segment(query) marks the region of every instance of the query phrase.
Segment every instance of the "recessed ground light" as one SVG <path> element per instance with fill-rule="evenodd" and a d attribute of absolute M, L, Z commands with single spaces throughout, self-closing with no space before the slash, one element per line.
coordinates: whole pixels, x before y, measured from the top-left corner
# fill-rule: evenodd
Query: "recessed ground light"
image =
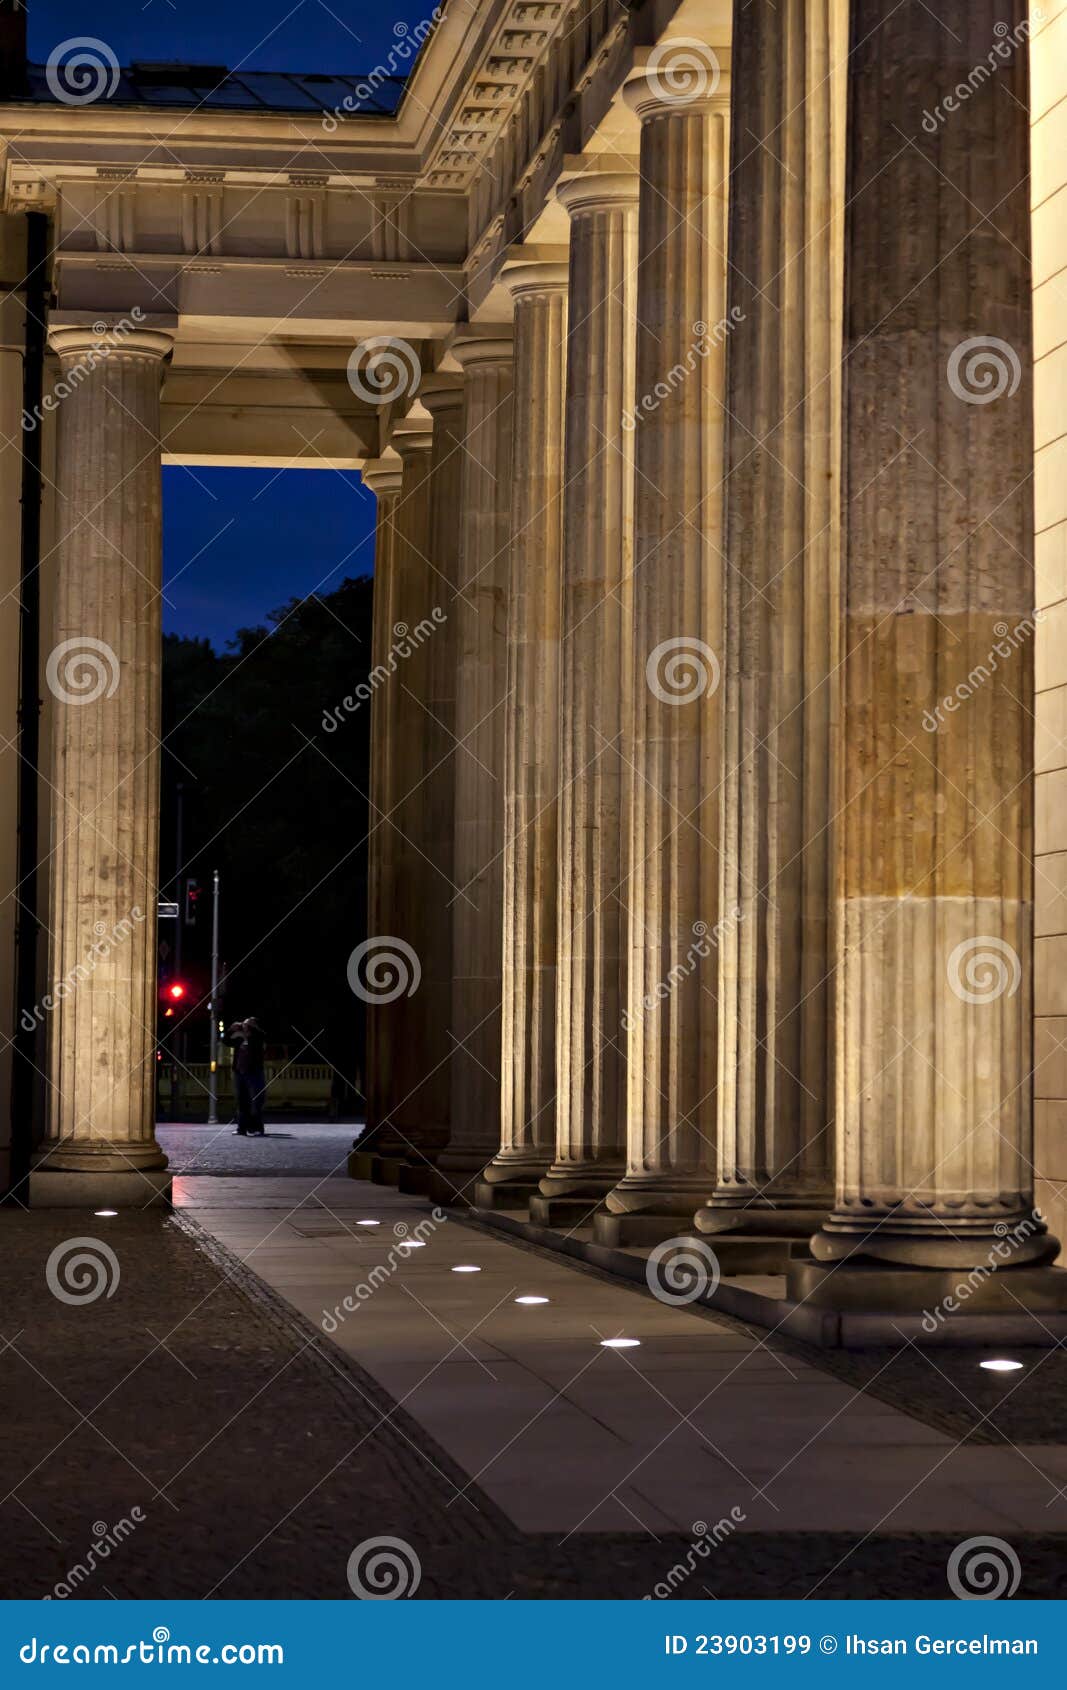
<path fill-rule="evenodd" d="M 419 1240 L 403 1240 L 398 1245 L 398 1249 L 407 1250 L 425 1247 L 425 1241 Z"/>
<path fill-rule="evenodd" d="M 94 1211 L 94 1215 L 98 1217 L 113 1217 L 117 1215 L 117 1211 L 113 1209 L 103 1209 Z"/>
<path fill-rule="evenodd" d="M 634 1338 L 618 1337 L 604 1340 L 601 1340 L 601 1347 L 619 1349 L 639 1346 L 641 1341 Z"/>
<path fill-rule="evenodd" d="M 549 1297 L 538 1295 L 523 1295 L 513 1299 L 517 1304 L 530 1305 L 544 1304 L 549 1302 Z"/>
<path fill-rule="evenodd" d="M 378 1226 L 381 1224 L 379 1220 L 371 1219 L 361 1219 L 356 1222 L 357 1226 L 368 1227 L 373 1227 Z"/>
<path fill-rule="evenodd" d="M 981 1361 L 979 1365 L 983 1369 L 994 1372 L 1001 1373 L 1013 1372 L 1022 1369 L 1024 1364 L 1022 1362 L 1005 1358 L 996 1358 Z"/>
<path fill-rule="evenodd" d="M 454 1273 L 476 1273 L 482 1271 L 480 1266 L 469 1264 L 460 1264 L 452 1267 L 451 1271 Z"/>

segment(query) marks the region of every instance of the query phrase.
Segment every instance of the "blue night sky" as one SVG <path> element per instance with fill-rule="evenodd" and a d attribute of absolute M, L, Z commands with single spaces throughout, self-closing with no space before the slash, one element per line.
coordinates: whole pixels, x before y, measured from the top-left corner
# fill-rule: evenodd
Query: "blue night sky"
<path fill-rule="evenodd" d="M 167 632 L 208 636 L 220 651 L 238 627 L 263 623 L 268 612 L 293 596 L 336 587 L 345 576 L 369 573 L 372 567 L 374 503 L 355 475 L 319 470 L 168 469 L 164 470 L 164 626 Z M 123 64 L 137 58 L 226 63 L 230 69 L 365 72 L 381 62 L 394 38 L 393 25 L 403 20 L 412 28 L 429 15 L 430 0 L 226 0 L 51 0 L 28 0 L 29 58 L 42 64 L 57 45 L 76 34 L 106 41 Z"/>

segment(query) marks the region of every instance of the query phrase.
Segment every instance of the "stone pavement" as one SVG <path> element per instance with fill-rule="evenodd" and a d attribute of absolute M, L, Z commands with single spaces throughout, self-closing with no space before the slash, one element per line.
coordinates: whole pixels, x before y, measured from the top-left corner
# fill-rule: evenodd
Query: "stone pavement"
<path fill-rule="evenodd" d="M 1059 1437 L 1018 1447 L 965 1444 L 801 1357 L 729 1322 L 661 1305 L 648 1295 L 454 1219 L 427 1228 L 427 1207 L 342 1178 L 191 1177 L 178 1182 L 175 1214 L 0 1213 L 6 1273 L 2 1334 L 5 1410 L 0 1456 L 0 1596 L 41 1596 L 58 1587 L 89 1596 L 348 1596 L 348 1557 L 367 1538 L 400 1538 L 422 1565 L 418 1597 L 683 1596 L 947 1595 L 946 1560 L 960 1539 L 983 1532 L 1004 1538 L 1021 1560 L 1023 1596 L 1061 1595 L 1067 1453 Z M 68 1257 L 72 1237 L 91 1238 L 101 1277 L 78 1278 Z M 1036 1358 L 1018 1386 L 996 1382 L 1000 1399 L 1044 1391 Z M 89 1551 L 129 1521 L 117 1546 L 88 1573 Z M 602 1350 L 601 1336 L 638 1336 L 633 1350 Z M 520 1294 L 548 1295 L 549 1304 L 514 1304 Z"/>
<path fill-rule="evenodd" d="M 178 1123 L 158 1123 L 157 1138 L 168 1155 L 173 1172 L 237 1175 L 311 1174 L 344 1173 L 348 1153 L 362 1124 L 268 1120 L 264 1139 L 252 1139 L 235 1136 L 233 1121 L 227 1120 L 217 1125 Z"/>

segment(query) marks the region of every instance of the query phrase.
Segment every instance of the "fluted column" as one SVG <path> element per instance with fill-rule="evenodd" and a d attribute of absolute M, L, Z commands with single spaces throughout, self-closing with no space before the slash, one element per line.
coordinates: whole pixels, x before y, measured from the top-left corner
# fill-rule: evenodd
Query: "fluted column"
<path fill-rule="evenodd" d="M 456 723 L 454 844 L 451 1135 L 438 1163 L 454 1191 L 460 1195 L 500 1145 L 500 1096 L 505 707 L 507 689 L 506 600 L 511 514 L 512 432 L 512 342 L 505 330 L 464 332 L 451 349 L 465 376 L 460 566 L 456 613 Z"/>
<path fill-rule="evenodd" d="M 506 746 L 504 783 L 502 1088 L 500 1149 L 483 1174 L 486 1182 L 503 1187 L 510 1197 L 528 1196 L 552 1160 L 555 1138 L 555 1081 L 557 814 L 559 767 L 559 658 L 561 589 L 564 393 L 567 265 L 521 262 L 505 267 L 501 279 L 515 300 L 515 373 L 511 543 L 508 569 Z"/>
<path fill-rule="evenodd" d="M 370 709 L 370 809 L 368 843 L 368 940 L 375 941 L 394 935 L 398 838 L 392 815 L 398 791 L 397 692 L 387 685 L 373 690 Z M 375 495 L 377 501 L 374 564 L 371 669 L 376 673 L 385 671 L 394 639 L 393 629 L 396 618 L 398 539 L 396 517 L 403 481 L 403 465 L 398 455 L 365 462 L 361 480 Z M 355 1147 L 360 1153 L 372 1149 L 399 1155 L 403 1149 L 390 1116 L 397 1097 L 394 1078 L 398 1047 L 394 1024 L 398 1014 L 396 1004 L 366 993 L 366 1127 Z"/>
<path fill-rule="evenodd" d="M 720 673 L 723 555 L 722 504 L 726 203 L 729 156 L 729 75 L 709 48 L 705 73 L 681 89 L 659 68 L 628 83 L 623 94 L 641 121 L 635 408 L 627 423 L 635 437 L 634 640 L 630 660 L 634 713 L 630 818 L 629 963 L 624 1024 L 627 1041 L 627 1172 L 606 1200 L 610 1211 L 688 1217 L 711 1186 L 714 1164 L 717 1066 L 714 938 L 719 898 Z"/>
<path fill-rule="evenodd" d="M 45 672 L 55 699 L 51 770 L 54 844 L 49 924 L 49 1090 L 47 1135 L 36 1156 L 30 1187 L 31 1203 L 146 1205 L 167 1191 L 166 1158 L 155 1139 L 156 921 L 158 878 L 161 584 L 160 394 L 163 365 L 172 345 L 169 334 L 143 329 L 95 336 L 90 329 L 63 327 L 50 335 L 68 391 L 58 410 L 59 543 L 56 570 L 54 637 Z"/>
<path fill-rule="evenodd" d="M 422 1040 L 412 1100 L 419 1158 L 434 1159 L 450 1136 L 453 919 L 454 860 L 456 677 L 456 630 L 459 619 L 458 578 L 463 454 L 462 440 L 463 396 L 461 379 L 453 375 L 428 375 L 419 388 L 419 400 L 434 422 L 429 473 L 429 546 L 419 623 L 411 631 L 424 642 L 425 659 L 419 678 L 418 708 L 410 751 L 418 766 L 418 785 L 414 793 L 421 860 L 413 865 L 422 889 L 417 944 L 422 970 L 418 997 Z"/>
<path fill-rule="evenodd" d="M 843 295 L 844 117 L 848 22 L 847 0 L 783 0 L 740 13 L 732 51 L 739 152 L 732 184 L 728 426 L 729 512 L 724 701 L 723 923 L 720 941 L 720 1097 L 717 1180 L 711 1203 L 696 1216 L 701 1230 L 804 1237 L 822 1222 L 833 1198 L 833 817 L 831 728 L 839 633 L 841 308 Z"/>
<path fill-rule="evenodd" d="M 945 119 L 918 124 L 1026 13 L 1019 0 L 953 0 L 932 10 L 881 0 L 853 0 L 846 237 L 844 595 L 838 965 L 838 1160 L 835 1211 L 812 1243 L 818 1258 L 854 1257 L 951 1269 L 1039 1260 L 1056 1246 L 1033 1219 L 1030 1097 L 1031 1045 L 1032 651 L 1031 366 L 1026 51 L 1010 56 Z"/>
<path fill-rule="evenodd" d="M 632 571 L 632 435 L 623 424 L 633 405 L 634 301 L 638 176 L 613 157 L 584 161 L 586 167 L 564 177 L 557 191 L 571 218 L 570 293 L 567 351 L 559 828 L 557 1040 L 557 1117 L 555 1158 L 539 1187 L 545 1198 L 586 1199 L 603 1196 L 624 1172 L 625 1074 L 624 1045 L 627 837 L 631 711 Z"/>

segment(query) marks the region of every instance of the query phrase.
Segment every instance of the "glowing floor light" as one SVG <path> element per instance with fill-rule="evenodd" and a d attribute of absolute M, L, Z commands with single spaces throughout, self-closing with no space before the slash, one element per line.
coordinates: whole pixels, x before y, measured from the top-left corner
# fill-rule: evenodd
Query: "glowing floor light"
<path fill-rule="evenodd" d="M 981 1361 L 979 1365 L 982 1369 L 999 1373 L 1006 1373 L 1021 1370 L 1024 1364 L 1020 1361 L 1004 1358 L 994 1358 Z"/>
<path fill-rule="evenodd" d="M 634 1338 L 619 1337 L 601 1340 L 601 1347 L 616 1349 L 621 1349 L 639 1346 L 641 1341 Z"/>

